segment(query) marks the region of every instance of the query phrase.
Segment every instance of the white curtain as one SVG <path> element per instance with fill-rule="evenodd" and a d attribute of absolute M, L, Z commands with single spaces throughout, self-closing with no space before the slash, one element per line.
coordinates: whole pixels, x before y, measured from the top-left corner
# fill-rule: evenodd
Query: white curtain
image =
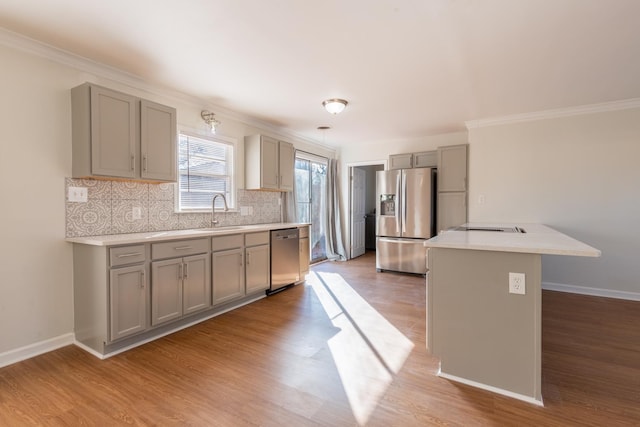
<path fill-rule="evenodd" d="M 284 215 L 283 222 L 298 222 L 296 204 L 297 206 L 295 183 L 294 179 L 294 190 L 290 192 L 283 193 L 283 213 Z"/>
<path fill-rule="evenodd" d="M 327 185 L 327 205 L 326 214 L 324 219 L 325 223 L 326 237 L 326 254 L 328 259 L 344 261 L 347 259 L 346 252 L 343 244 L 342 227 L 339 207 L 340 203 L 337 170 L 337 159 L 328 159 L 327 175 L 326 179 Z"/>

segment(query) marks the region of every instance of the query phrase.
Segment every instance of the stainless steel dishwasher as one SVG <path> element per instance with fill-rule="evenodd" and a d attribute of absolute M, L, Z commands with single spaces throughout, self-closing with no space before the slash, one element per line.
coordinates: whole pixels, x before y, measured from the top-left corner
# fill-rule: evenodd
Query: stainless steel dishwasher
<path fill-rule="evenodd" d="M 300 280 L 299 267 L 299 232 L 298 228 L 283 229 L 271 231 L 271 285 L 270 290 L 266 293 L 272 293 L 278 290 L 296 282 Z"/>

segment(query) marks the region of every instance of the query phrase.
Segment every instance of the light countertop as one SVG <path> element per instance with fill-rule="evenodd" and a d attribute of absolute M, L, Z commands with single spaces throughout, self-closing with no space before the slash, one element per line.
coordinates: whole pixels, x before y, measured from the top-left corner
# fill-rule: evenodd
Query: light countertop
<path fill-rule="evenodd" d="M 425 242 L 424 246 L 428 248 L 441 248 L 494 251 L 576 256 L 599 257 L 602 253 L 597 249 L 542 224 L 469 223 L 464 225 L 471 227 L 520 227 L 527 233 L 515 233 L 480 231 L 465 231 L 447 230 Z"/>
<path fill-rule="evenodd" d="M 150 242 L 163 241 L 202 237 L 226 235 L 251 232 L 268 231 L 278 229 L 293 228 L 307 226 L 307 223 L 271 223 L 269 224 L 262 224 L 238 226 L 177 230 L 173 230 L 139 233 L 119 234 L 66 238 L 67 242 L 98 246 L 111 246 L 127 244 L 136 244 Z"/>

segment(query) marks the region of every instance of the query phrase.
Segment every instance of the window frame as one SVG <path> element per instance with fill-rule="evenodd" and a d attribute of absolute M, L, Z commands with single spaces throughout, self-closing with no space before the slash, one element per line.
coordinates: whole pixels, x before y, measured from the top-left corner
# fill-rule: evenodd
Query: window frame
<path fill-rule="evenodd" d="M 237 166 L 238 148 L 237 139 L 217 134 L 208 134 L 187 128 L 182 128 L 178 131 L 176 149 L 176 159 L 177 179 L 175 187 L 175 206 L 174 208 L 176 213 L 210 213 L 212 208 L 182 208 L 180 197 L 180 171 L 179 167 L 180 157 L 180 140 L 181 136 L 186 136 L 229 146 L 231 149 L 230 155 L 231 159 L 228 161 L 230 186 L 229 193 L 231 197 L 227 197 L 227 204 L 230 212 L 237 212 Z"/>

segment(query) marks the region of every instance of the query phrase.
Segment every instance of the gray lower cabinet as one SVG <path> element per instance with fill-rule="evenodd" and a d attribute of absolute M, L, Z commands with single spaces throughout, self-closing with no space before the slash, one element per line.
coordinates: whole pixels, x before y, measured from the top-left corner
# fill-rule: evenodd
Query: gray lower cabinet
<path fill-rule="evenodd" d="M 270 280 L 270 248 L 268 244 L 267 245 L 263 245 L 251 247 L 245 249 L 246 261 L 245 271 L 246 277 L 246 294 L 250 294 L 259 291 L 263 291 L 269 288 Z"/>
<path fill-rule="evenodd" d="M 152 262 L 152 288 L 151 292 L 152 298 L 152 325 L 157 325 L 193 313 L 211 306 L 211 291 L 209 270 L 209 258 L 208 253 L 181 258 Z"/>
<path fill-rule="evenodd" d="M 147 329 L 146 315 L 147 311 L 147 277 L 145 264 L 116 268 L 110 269 L 109 288 L 110 341 L 113 341 Z"/>
<path fill-rule="evenodd" d="M 209 256 L 210 244 L 208 238 L 194 239 L 151 244 L 151 253 L 154 260 L 151 264 L 151 324 L 154 326 L 180 318 L 184 316 L 211 306 L 211 289 Z M 179 254 L 183 254 L 185 256 L 174 257 Z"/>
<path fill-rule="evenodd" d="M 300 280 L 304 282 L 305 275 L 309 273 L 310 256 L 311 256 L 310 252 L 309 227 L 308 226 L 304 227 L 299 227 L 299 246 Z"/>
<path fill-rule="evenodd" d="M 270 287 L 270 234 L 267 230 L 262 232 L 248 233 L 244 235 L 245 243 L 245 292 L 248 296 L 253 293 L 266 290 Z"/>
<path fill-rule="evenodd" d="M 212 273 L 213 279 L 212 283 L 213 291 L 213 304 L 215 305 L 230 301 L 245 295 L 244 282 L 244 273 L 243 252 L 243 248 L 236 248 L 212 253 Z"/>

